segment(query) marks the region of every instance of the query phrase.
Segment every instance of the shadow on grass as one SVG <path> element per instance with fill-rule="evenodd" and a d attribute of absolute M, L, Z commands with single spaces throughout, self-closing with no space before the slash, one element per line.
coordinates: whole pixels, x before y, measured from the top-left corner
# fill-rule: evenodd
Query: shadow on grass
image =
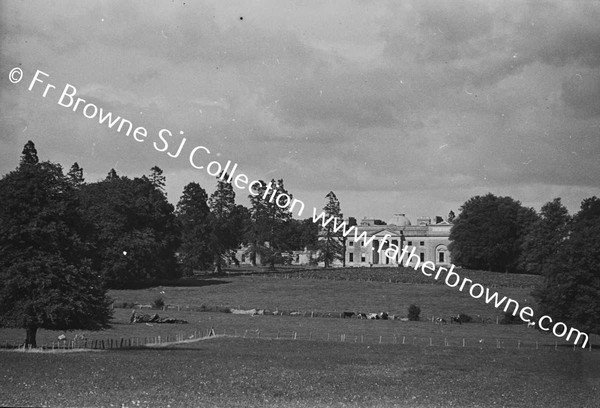
<path fill-rule="evenodd" d="M 189 278 L 182 278 L 178 280 L 160 282 L 158 286 L 171 287 L 199 287 L 217 285 L 228 284 L 232 282 L 228 281 L 206 277 L 201 278 L 193 277 Z"/>

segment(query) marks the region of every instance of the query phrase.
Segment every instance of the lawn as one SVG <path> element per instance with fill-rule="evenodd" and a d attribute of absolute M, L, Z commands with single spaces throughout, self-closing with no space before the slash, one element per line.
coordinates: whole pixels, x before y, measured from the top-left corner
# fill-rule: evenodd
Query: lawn
<path fill-rule="evenodd" d="M 457 348 L 352 344 L 302 341 L 229 338 L 215 338 L 207 341 L 164 349 L 92 352 L 68 354 L 45 354 L 0 352 L 0 405 L 168 407 L 204 406 L 219 407 L 468 407 L 496 406 L 519 407 L 541 406 L 548 407 L 596 407 L 600 402 L 600 356 L 597 352 L 488 349 L 483 350 Z"/>
<path fill-rule="evenodd" d="M 89 341 L 130 339 L 172 341 L 178 336 L 185 339 L 203 337 L 212 327 L 217 336 L 188 343 L 163 347 L 89 351 L 70 353 L 55 352 L 35 353 L 0 351 L 0 405 L 95 406 L 234 406 L 302 407 L 325 406 L 354 407 L 439 407 L 443 406 L 472 407 L 502 406 L 593 407 L 600 405 L 600 354 L 596 348 L 583 350 L 523 325 L 469 324 L 434 324 L 424 318 L 462 313 L 494 317 L 501 313 L 482 301 L 443 285 L 324 279 L 287 279 L 265 276 L 232 276 L 188 281 L 185 286 L 164 286 L 146 289 L 110 291 L 115 301 L 149 304 L 160 295 L 170 307 L 166 310 L 134 309 L 143 313 L 154 313 L 186 320 L 189 324 L 129 324 L 132 309 L 115 308 L 111 328 L 100 332 L 83 332 Z M 376 312 L 383 311 L 404 316 L 410 303 L 421 306 L 423 321 L 414 322 L 297 316 L 252 316 L 186 310 L 184 306 L 206 305 L 322 313 L 346 311 Z M 528 287 L 496 287 L 499 293 L 531 305 Z M 23 341 L 24 330 L 0 329 L 0 344 Z M 39 330 L 37 343 L 56 346 L 59 332 Z M 591 336 L 592 345 L 600 344 L 599 336 Z M 69 339 L 80 332 L 68 332 Z"/>
<path fill-rule="evenodd" d="M 424 319 L 433 316 L 448 316 L 463 313 L 473 316 L 479 315 L 491 318 L 495 321 L 502 313 L 482 300 L 476 300 L 454 288 L 436 284 L 410 284 L 370 281 L 311 279 L 282 279 L 273 277 L 251 276 L 236 277 L 201 280 L 202 286 L 164 286 L 140 290 L 114 290 L 109 293 L 117 302 L 130 302 L 149 305 L 156 297 L 162 297 L 166 304 L 197 307 L 202 305 L 223 306 L 249 309 L 253 308 L 274 310 L 297 311 L 344 312 L 342 311 L 379 312 L 384 311 L 406 317 L 408 305 L 415 303 L 421 308 L 421 315 Z M 521 304 L 534 306 L 530 288 L 500 287 L 494 289 L 501 295 L 513 298 Z"/>

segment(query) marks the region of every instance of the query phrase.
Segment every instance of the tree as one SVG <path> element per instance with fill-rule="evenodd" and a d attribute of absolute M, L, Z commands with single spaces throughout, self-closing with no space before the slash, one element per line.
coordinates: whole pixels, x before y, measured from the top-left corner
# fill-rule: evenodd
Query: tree
<path fill-rule="evenodd" d="M 39 328 L 54 330 L 88 329 L 93 330 L 107 327 L 111 315 L 110 300 L 106 295 L 106 290 L 99 275 L 91 269 L 89 260 L 90 248 L 83 239 L 84 227 L 78 208 L 78 197 L 73 186 L 63 173 L 60 165 L 48 162 L 39 162 L 34 144 L 28 141 L 19 167 L 0 179 L 0 274 L 0 326 L 24 328 L 26 332 L 25 345 L 36 347 L 36 333 Z"/>
<path fill-rule="evenodd" d="M 600 272 L 598 268 L 600 261 L 600 199 L 592 197 L 582 201 L 580 210 L 573 218 L 569 225 L 569 232 L 567 238 L 561 241 L 555 248 L 558 253 L 554 262 L 546 266 L 544 271 L 545 279 L 544 286 L 533 292 L 542 313 L 550 315 L 555 322 L 559 321 L 585 331 L 596 333 L 600 333 Z"/>
<path fill-rule="evenodd" d="M 326 269 L 331 266 L 335 260 L 339 260 L 345 263 L 345 239 L 341 231 L 334 232 L 334 223 L 328 223 L 326 227 L 321 227 L 318 244 L 319 252 L 318 261 L 323 262 Z M 323 209 L 327 219 L 333 217 L 337 219 L 338 224 L 342 222 L 343 216 L 341 212 L 339 201 L 332 190 L 326 196 L 327 201 Z"/>
<path fill-rule="evenodd" d="M 112 169 L 107 179 L 99 182 L 87 184 L 81 189 L 82 204 L 84 219 L 87 224 L 89 239 L 94 245 L 93 267 L 101 272 L 110 288 L 122 288 L 137 287 L 151 284 L 161 279 L 173 279 L 179 277 L 175 252 L 179 246 L 179 232 L 174 213 L 174 207 L 167 200 L 163 192 L 157 188 L 145 177 L 131 179 L 125 176 L 119 177 Z"/>
<path fill-rule="evenodd" d="M 73 186 L 77 188 L 82 186 L 85 182 L 83 175 L 83 169 L 79 166 L 77 162 L 75 162 L 71 167 L 67 175 L 68 180 L 70 181 Z"/>
<path fill-rule="evenodd" d="M 115 169 L 113 168 L 112 167 L 107 176 L 105 180 L 109 181 L 113 180 L 117 180 L 120 178 L 117 173 Z"/>
<path fill-rule="evenodd" d="M 37 153 L 34 143 L 30 139 L 25 145 L 21 155 L 20 165 L 34 165 L 39 163 L 39 159 Z"/>
<path fill-rule="evenodd" d="M 543 274 L 546 269 L 552 264 L 557 261 L 558 254 L 557 249 L 568 236 L 570 217 L 566 208 L 562 204 L 560 198 L 557 198 L 552 201 L 545 204 L 541 209 L 540 216 L 533 224 L 529 233 L 525 237 L 521 249 L 521 268 L 528 273 L 537 274 Z"/>
<path fill-rule="evenodd" d="M 209 246 L 210 250 L 213 255 L 213 262 L 216 273 L 221 273 L 223 265 L 231 258 L 231 253 L 234 249 L 238 248 L 241 242 L 243 224 L 242 215 L 239 211 L 235 203 L 235 193 L 231 184 L 219 179 L 217 183 L 217 187 L 215 191 L 208 200 L 211 216 L 211 232 L 209 240 Z M 224 179 L 229 178 L 226 173 Z"/>
<path fill-rule="evenodd" d="M 450 234 L 450 242 L 449 249 L 456 264 L 473 269 L 482 269 L 499 272 L 520 272 L 518 267 L 522 242 L 536 218 L 536 214 L 533 209 L 524 207 L 517 201 L 509 197 L 498 197 L 489 193 L 484 196 L 476 196 L 470 199 L 461 207 L 459 216 L 455 219 Z"/>
<path fill-rule="evenodd" d="M 178 252 L 184 275 L 188 276 L 192 276 L 194 270 L 205 270 L 213 263 L 213 257 L 209 245 L 212 232 L 210 214 L 210 210 L 207 203 L 209 199 L 206 192 L 198 183 L 192 182 L 184 186 L 184 190 L 176 209 L 176 213 L 181 229 L 181 243 Z"/>
<path fill-rule="evenodd" d="M 166 182 L 166 178 L 163 174 L 163 171 L 157 166 L 153 166 L 151 169 L 151 173 L 149 177 L 148 178 L 152 185 L 157 189 L 163 192 L 164 194 L 165 190 Z"/>
<path fill-rule="evenodd" d="M 455 220 L 456 216 L 454 212 L 451 210 L 448 215 L 447 220 L 450 224 L 451 223 Z"/>
<path fill-rule="evenodd" d="M 284 252 L 289 251 L 290 247 L 286 234 L 288 224 L 292 219 L 292 215 L 288 207 L 282 208 L 276 204 L 276 200 L 270 201 L 271 195 L 271 191 L 275 191 L 279 194 L 286 194 L 293 201 L 293 196 L 285 189 L 283 179 L 276 181 L 272 179 L 268 187 L 264 181 L 260 180 L 260 187 L 254 190 L 259 194 L 249 196 L 251 204 L 250 216 L 252 223 L 251 229 L 247 232 L 246 239 L 248 243 L 248 248 L 247 252 L 255 264 L 256 255 L 259 254 L 263 263 L 268 263 L 271 268 L 275 268 L 275 264 L 284 262 Z"/>

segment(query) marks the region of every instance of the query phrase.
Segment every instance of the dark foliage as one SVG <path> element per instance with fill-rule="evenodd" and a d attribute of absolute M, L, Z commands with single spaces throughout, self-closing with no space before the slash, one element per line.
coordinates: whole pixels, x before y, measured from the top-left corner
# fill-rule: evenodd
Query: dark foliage
<path fill-rule="evenodd" d="M 40 163 L 33 142 L 27 142 L 19 167 L 3 177 L 0 181 L 0 270 L 0 326 L 26 328 L 26 345 L 36 346 L 36 333 L 38 328 L 67 330 L 72 329 L 98 329 L 107 326 L 111 315 L 108 298 L 101 277 L 90 268 L 90 248 L 84 240 L 85 225 L 82 221 L 75 187 L 63 173 L 60 165 L 47 162 Z"/>
<path fill-rule="evenodd" d="M 421 308 L 413 304 L 411 304 L 408 309 L 408 319 L 411 321 L 418 321 L 420 320 L 420 316 Z"/>
<path fill-rule="evenodd" d="M 206 270 L 213 263 L 213 256 L 209 246 L 211 233 L 212 229 L 210 215 L 210 210 L 207 203 L 208 199 L 207 192 L 197 183 L 193 182 L 186 185 L 177 206 L 176 215 L 181 228 L 181 244 L 178 251 L 178 256 L 184 276 L 192 276 L 195 270 Z"/>
<path fill-rule="evenodd" d="M 454 221 L 450 236 L 451 243 L 449 247 L 455 264 L 472 269 L 481 269 L 499 272 L 523 272 L 519 267 L 522 243 L 538 216 L 533 209 L 524 207 L 518 202 L 509 197 L 498 197 L 490 193 L 484 196 L 477 196 L 470 199 L 462 205 L 460 214 Z"/>
<path fill-rule="evenodd" d="M 554 248 L 557 254 L 553 263 L 546 265 L 544 270 L 545 282 L 544 287 L 534 292 L 542 313 L 547 314 L 552 317 L 553 321 L 561 321 L 566 324 L 570 324 L 580 330 L 596 333 L 600 333 L 600 271 L 598 267 L 600 263 L 600 199 L 593 197 L 584 200 L 581 205 L 581 209 L 573 218 L 569 225 L 568 237 L 562 241 Z"/>
<path fill-rule="evenodd" d="M 168 202 L 163 192 L 146 177 L 131 179 L 119 176 L 112 170 L 104 181 L 84 185 L 80 192 L 84 217 L 88 230 L 87 238 L 93 243 L 94 249 L 92 260 L 93 268 L 100 271 L 107 285 L 112 288 L 138 287 L 151 284 L 159 279 L 172 279 L 180 276 L 176 263 L 175 252 L 179 245 L 179 231 L 176 223 L 173 206 Z"/>

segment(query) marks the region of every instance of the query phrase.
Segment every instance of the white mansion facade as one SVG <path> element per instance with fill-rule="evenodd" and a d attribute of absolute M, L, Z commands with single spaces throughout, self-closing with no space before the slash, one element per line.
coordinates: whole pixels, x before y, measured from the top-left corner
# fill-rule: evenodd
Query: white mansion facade
<path fill-rule="evenodd" d="M 395 266 L 399 264 L 400 253 L 393 259 L 385 255 L 387 249 L 392 245 L 392 250 L 388 251 L 389 256 L 393 254 L 393 250 L 407 246 L 409 251 L 414 251 L 415 256 L 409 260 L 407 255 L 402 259 L 401 263 L 406 266 L 411 266 L 418 262 L 430 261 L 438 265 L 450 265 L 451 261 L 448 249 L 450 231 L 452 224 L 437 216 L 434 223 L 429 217 L 419 217 L 415 226 L 404 214 L 395 214 L 386 225 L 375 225 L 374 219 L 363 218 L 357 227 L 359 235 L 365 231 L 367 238 L 354 242 L 354 236 L 349 238 L 346 243 L 346 252 L 345 256 L 346 266 Z"/>
<path fill-rule="evenodd" d="M 346 240 L 345 263 L 347 267 L 361 267 L 398 266 L 400 254 L 394 259 L 390 259 L 386 254 L 386 249 L 391 248 L 387 255 L 391 255 L 397 247 L 402 248 L 407 245 L 410 252 L 414 249 L 414 255 L 409 262 L 407 254 L 402 261 L 402 265 L 413 266 L 418 262 L 430 261 L 439 266 L 449 266 L 451 262 L 450 254 L 448 250 L 450 230 L 453 225 L 438 216 L 433 223 L 429 217 L 422 217 L 417 219 L 416 225 L 412 225 L 411 221 L 403 214 L 395 214 L 385 225 L 375 225 L 375 219 L 363 218 L 356 227 L 357 233 L 351 232 Z M 289 253 L 292 265 L 308 265 L 319 256 L 316 251 L 306 250 L 302 251 L 293 251 Z M 245 248 L 241 248 L 237 251 L 236 258 L 244 265 L 251 265 L 251 259 L 245 252 Z M 361 239 L 354 243 L 355 235 L 360 236 L 365 231 L 367 239 Z M 336 260 L 332 266 L 339 267 L 343 265 L 341 261 Z M 261 264 L 260 255 L 257 254 L 256 259 L 257 264 Z M 381 245 L 381 252 L 377 251 Z"/>

